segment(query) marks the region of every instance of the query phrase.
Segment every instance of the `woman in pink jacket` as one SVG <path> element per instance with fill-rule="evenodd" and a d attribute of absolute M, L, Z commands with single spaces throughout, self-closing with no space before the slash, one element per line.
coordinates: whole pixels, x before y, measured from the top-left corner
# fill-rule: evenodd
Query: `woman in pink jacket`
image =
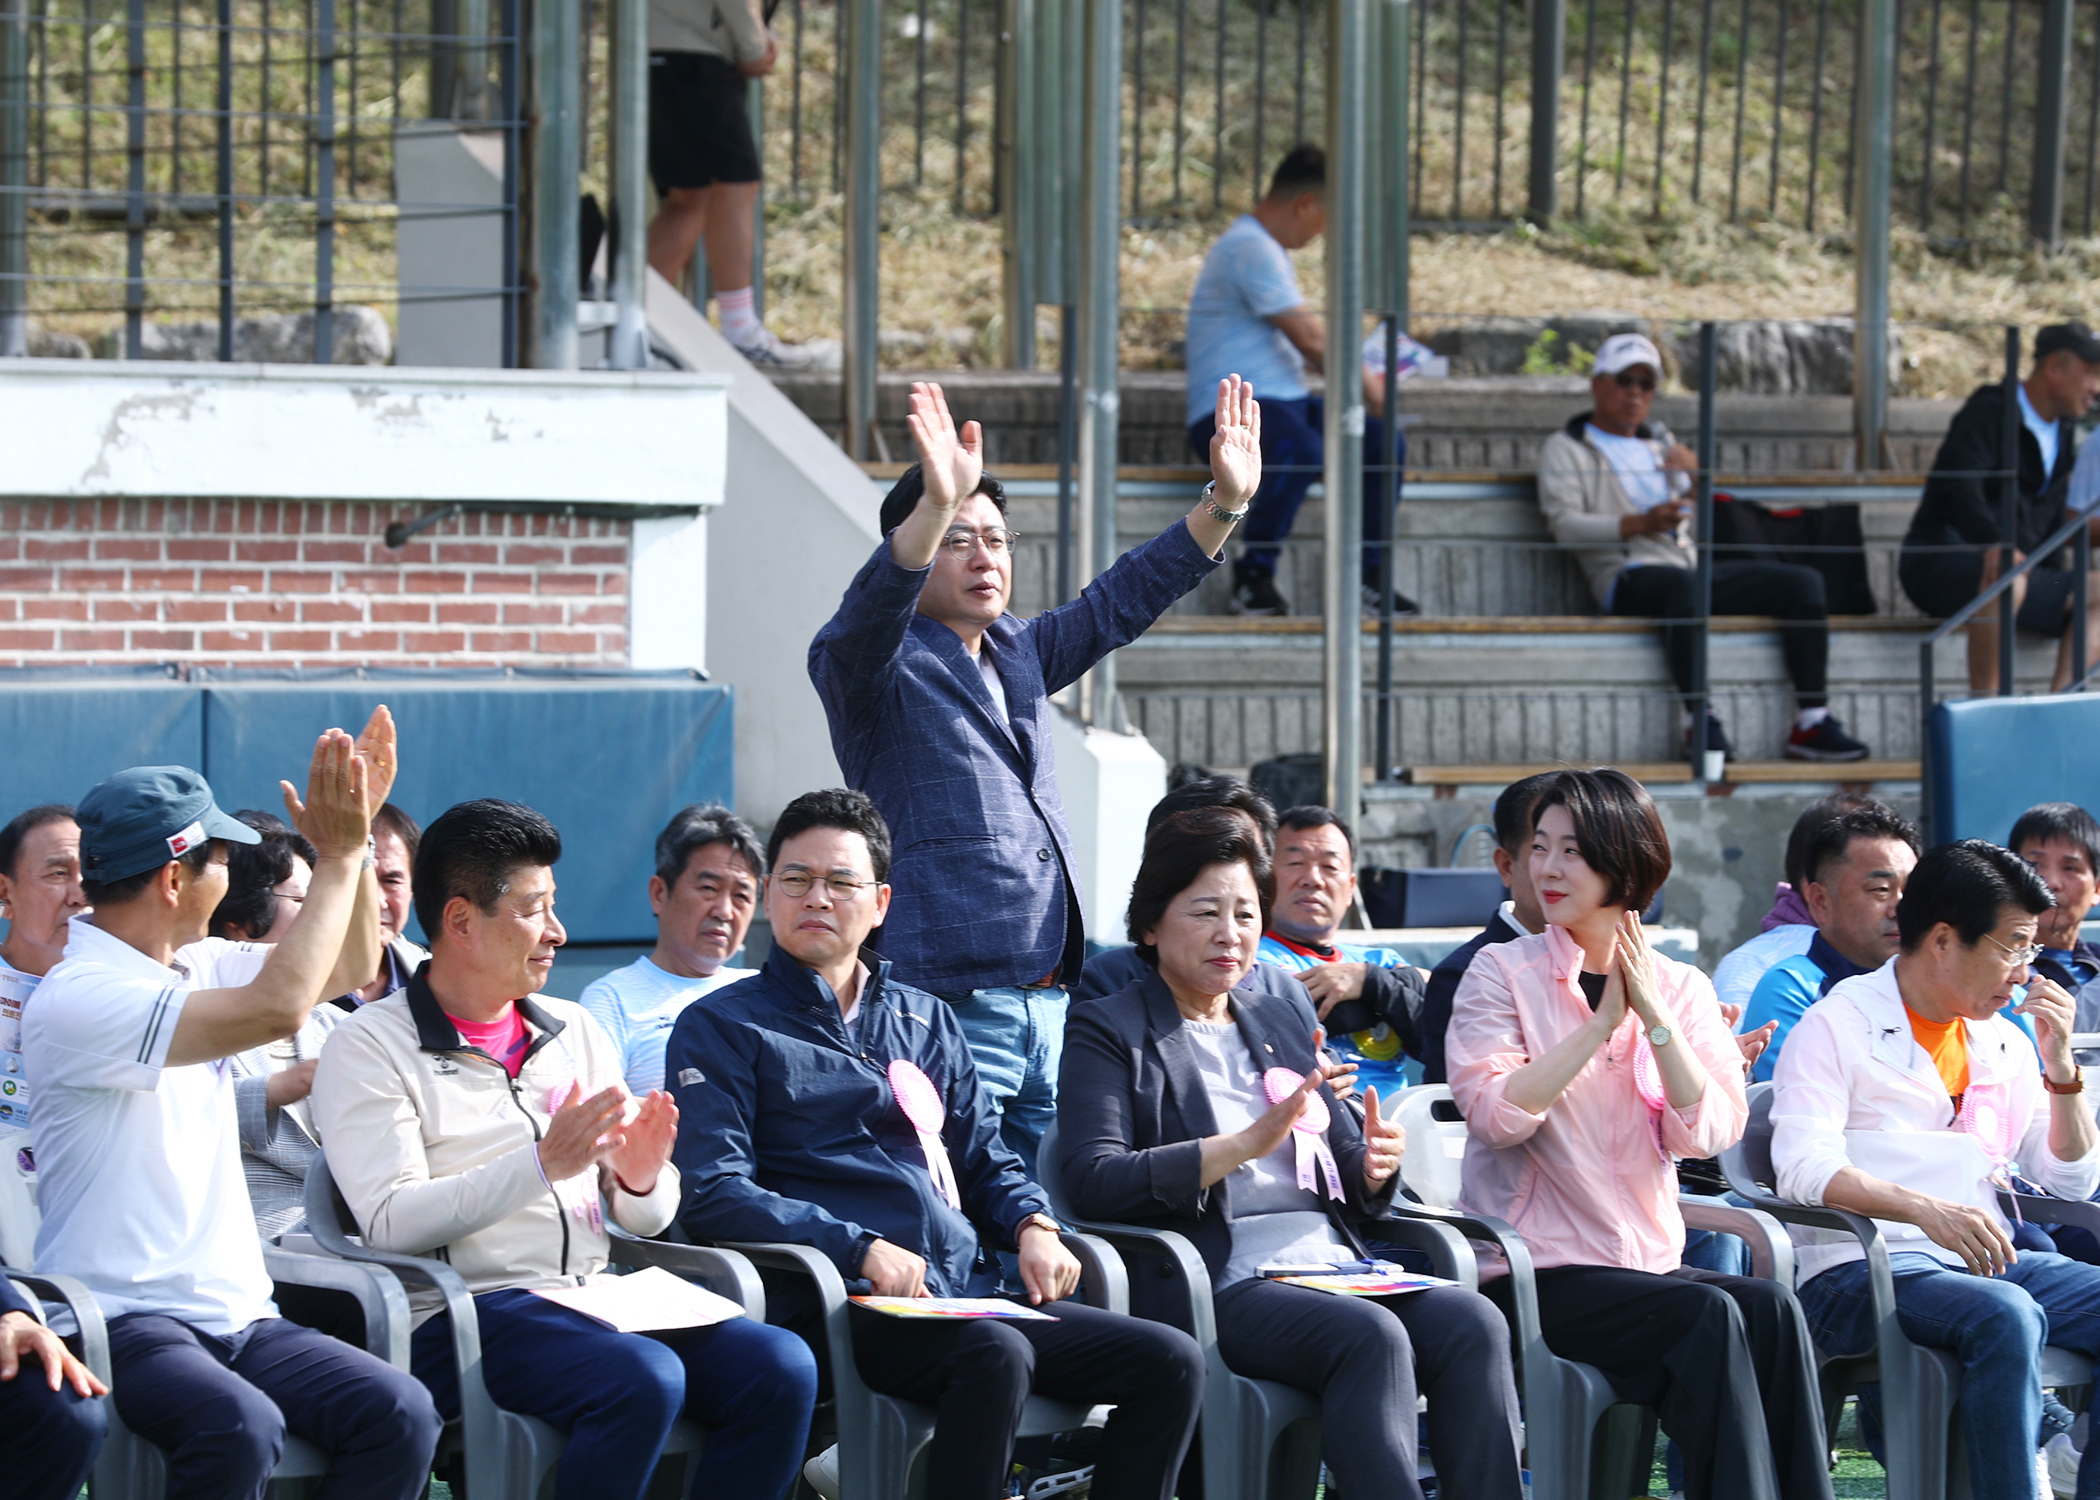
<path fill-rule="evenodd" d="M 1510 1221 L 1531 1248 L 1544 1338 L 1557 1355 L 1601 1368 L 1623 1399 L 1655 1407 L 1663 1430 L 1683 1448 L 1687 1499 L 1826 1500 L 1832 1493 L 1810 1336 L 1791 1290 L 1776 1283 L 1686 1268 L 1673 1159 L 1710 1157 L 1739 1139 L 1747 1119 L 1742 1061 L 1705 974 L 1649 950 L 1638 918 L 1671 870 L 1669 844 L 1653 801 L 1629 776 L 1609 770 L 1560 772 L 1535 801 L 1530 871 L 1548 925 L 1542 934 L 1483 949 L 1460 982 L 1447 1039 L 1450 1085 L 1469 1126 L 1462 1205 Z M 1485 1289 L 1509 1312 L 1507 1278 Z"/>

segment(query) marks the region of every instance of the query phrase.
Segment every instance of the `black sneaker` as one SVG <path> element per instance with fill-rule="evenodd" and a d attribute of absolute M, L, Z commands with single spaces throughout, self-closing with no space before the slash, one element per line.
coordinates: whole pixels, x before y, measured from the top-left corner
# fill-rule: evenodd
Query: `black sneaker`
<path fill-rule="evenodd" d="M 1717 716 L 1709 709 L 1707 713 L 1707 752 L 1717 752 L 1732 758 L 1735 752 Z M 1691 728 L 1688 724 L 1685 734 L 1685 752 L 1688 758 L 1692 755 L 1694 747 Z"/>
<path fill-rule="evenodd" d="M 1784 746 L 1784 755 L 1788 758 L 1810 761 L 1841 762 L 1863 760 L 1869 755 L 1869 748 L 1848 734 L 1834 716 L 1826 716 L 1811 729 L 1802 729 L 1796 724 Z"/>
<path fill-rule="evenodd" d="M 1377 619 L 1381 615 L 1378 588 L 1373 584 L 1364 584 L 1361 590 L 1362 612 L 1366 618 Z M 1420 613 L 1416 603 L 1396 590 L 1392 594 L 1392 614 L 1396 617 L 1411 617 Z"/>
<path fill-rule="evenodd" d="M 1290 613 L 1289 603 L 1276 588 L 1272 574 L 1262 570 L 1237 568 L 1229 607 L 1232 614 L 1254 616 L 1284 616 Z"/>

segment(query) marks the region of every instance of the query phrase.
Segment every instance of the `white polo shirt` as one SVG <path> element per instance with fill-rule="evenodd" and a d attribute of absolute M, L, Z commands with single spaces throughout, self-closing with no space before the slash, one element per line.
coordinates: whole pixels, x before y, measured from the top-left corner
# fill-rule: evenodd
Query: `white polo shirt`
<path fill-rule="evenodd" d="M 175 967 L 164 966 L 80 916 L 71 919 L 65 955 L 44 979 L 23 1018 L 23 1050 L 37 1089 L 37 1155 L 42 1222 L 35 1248 L 38 1269 L 77 1276 L 94 1293 L 108 1319 L 142 1311 L 166 1314 L 213 1334 L 230 1335 L 275 1312 L 241 1164 L 232 1073 L 225 1061 L 170 1067 L 165 1061 L 186 997 L 193 990 L 237 987 L 253 981 L 270 948 L 210 938 L 177 951 Z"/>

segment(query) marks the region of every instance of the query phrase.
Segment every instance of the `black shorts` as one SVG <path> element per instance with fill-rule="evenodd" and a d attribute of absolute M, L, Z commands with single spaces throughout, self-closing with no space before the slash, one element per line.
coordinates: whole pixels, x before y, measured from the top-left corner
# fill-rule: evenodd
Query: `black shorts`
<path fill-rule="evenodd" d="M 761 180 L 760 162 L 748 115 L 748 81 L 732 62 L 707 53 L 661 52 L 650 55 L 648 166 L 658 194 L 722 183 L 747 183 Z"/>
<path fill-rule="evenodd" d="M 1919 609 L 1936 619 L 1948 619 L 1973 601 L 1981 588 L 1983 561 L 1979 552 L 1914 552 L 1906 549 L 1900 559 L 1899 576 L 1905 593 Z M 2026 590 L 2015 622 L 2018 629 L 2050 637 L 2061 637 L 2067 629 L 2070 605 L 2077 584 L 2074 570 L 2039 564 L 2026 575 Z M 1985 611 L 1995 620 L 1995 607 Z"/>

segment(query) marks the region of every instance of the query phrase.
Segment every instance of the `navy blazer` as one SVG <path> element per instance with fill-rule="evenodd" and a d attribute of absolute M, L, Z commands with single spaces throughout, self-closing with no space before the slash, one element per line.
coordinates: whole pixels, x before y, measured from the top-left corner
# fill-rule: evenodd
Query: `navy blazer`
<path fill-rule="evenodd" d="M 834 996 L 777 944 L 758 974 L 713 992 L 680 1013 L 666 1046 L 665 1081 L 681 1112 L 673 1160 L 683 1175 L 679 1224 L 696 1240 L 767 1241 L 808 1245 L 826 1254 L 850 1283 L 857 1283 L 864 1248 L 878 1236 L 927 1259 L 926 1286 L 934 1295 L 988 1296 L 1000 1287 L 1000 1267 L 983 1242 L 1012 1250 L 1020 1223 L 1032 1213 L 1049 1213 L 1047 1200 L 1003 1142 L 958 1023 L 947 1004 L 892 979 L 889 964 L 866 953 L 870 971 L 860 1002 L 857 1043 L 847 1033 Z M 899 1057 L 916 1063 L 938 1088 L 948 1108 L 941 1133 L 964 1205 L 959 1213 L 936 1192 L 918 1136 L 891 1094 L 886 1069 Z"/>
<path fill-rule="evenodd" d="M 1201 1185 L 1201 1140 L 1219 1130 L 1181 1015 L 1165 983 L 1152 971 L 1131 989 L 1071 1006 L 1067 1021 L 1058 1094 L 1060 1169 L 1071 1208 L 1081 1217 L 1177 1231 L 1189 1237 L 1215 1280 L 1231 1255 L 1230 1177 L 1207 1188 Z M 1282 1065 L 1303 1073 L 1313 1068 L 1314 1011 L 1304 1000 L 1236 988 L 1227 1004 L 1260 1069 Z M 1379 1210 L 1400 1179 L 1396 1172 L 1375 1200 L 1364 1192 L 1365 1145 L 1359 1120 L 1322 1085 L 1331 1118 L 1326 1135 L 1349 1199 L 1345 1211 L 1321 1199 L 1344 1238 L 1364 1254 L 1356 1223 Z"/>
<path fill-rule="evenodd" d="M 915 612 L 928 572 L 897 566 L 886 538 L 847 589 L 839 609 L 810 645 L 809 672 L 826 711 L 834 752 L 849 785 L 868 794 L 885 816 L 893 838 L 892 900 L 878 943 L 904 980 L 943 994 L 1036 982 L 1054 970 L 1074 984 L 1084 968 L 1084 935 L 1072 843 L 1056 781 L 1048 696 L 1072 683 L 1109 652 L 1133 640 L 1217 566 L 1179 520 L 1159 537 L 1128 552 L 1069 604 L 1025 621 L 1006 615 L 988 627 L 983 640 L 1002 682 L 1011 721 L 1001 719 L 976 663 L 953 630 Z"/>

